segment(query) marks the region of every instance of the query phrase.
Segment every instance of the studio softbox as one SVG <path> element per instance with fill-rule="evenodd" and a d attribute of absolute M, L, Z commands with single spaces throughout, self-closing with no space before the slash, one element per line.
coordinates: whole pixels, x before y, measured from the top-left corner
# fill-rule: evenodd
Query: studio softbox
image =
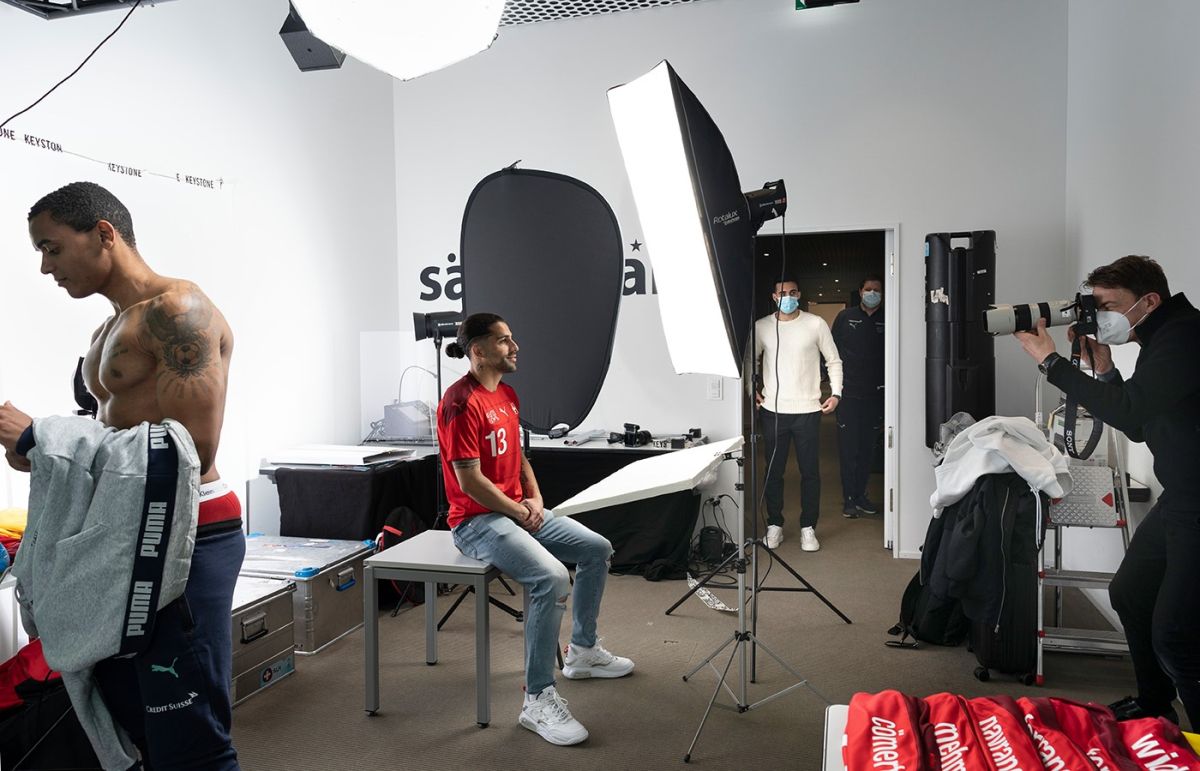
<path fill-rule="evenodd" d="M 532 432 L 545 433 L 560 422 L 577 428 L 590 412 L 603 385 L 612 352 L 623 277 L 623 251 L 619 227 L 611 207 L 597 191 L 577 179 L 551 172 L 510 168 L 489 175 L 476 186 L 467 203 L 463 219 L 460 251 L 463 269 L 463 313 L 492 312 L 506 319 L 520 348 L 518 371 L 504 377 L 521 398 L 521 424 Z"/>

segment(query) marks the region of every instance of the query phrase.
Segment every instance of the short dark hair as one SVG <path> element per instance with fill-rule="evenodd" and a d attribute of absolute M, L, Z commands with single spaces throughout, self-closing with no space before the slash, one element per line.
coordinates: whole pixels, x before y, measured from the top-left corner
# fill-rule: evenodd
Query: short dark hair
<path fill-rule="evenodd" d="M 879 275 L 873 274 L 869 274 L 864 277 L 860 283 L 859 287 L 860 291 L 865 285 L 867 283 L 872 281 L 880 283 L 882 288 L 883 283 L 883 279 Z"/>
<path fill-rule="evenodd" d="M 774 290 L 774 287 L 778 285 L 789 283 L 797 284 L 796 285 L 798 289 L 800 285 L 795 276 L 789 273 L 786 273 L 781 276 L 774 279 L 771 284 L 773 294 Z"/>
<path fill-rule="evenodd" d="M 452 358 L 460 358 L 469 357 L 470 348 L 473 341 L 490 333 L 492 326 L 498 322 L 504 322 L 503 318 L 496 314 L 490 313 L 477 313 L 469 316 L 460 323 L 457 331 L 456 340 L 448 344 L 446 348 L 446 354 Z"/>
<path fill-rule="evenodd" d="M 108 221 L 130 247 L 136 248 L 136 239 L 130 212 L 111 192 L 96 183 L 88 182 L 74 182 L 46 195 L 34 204 L 27 217 L 30 221 L 42 212 L 48 212 L 54 221 L 72 228 L 78 232 L 88 232 L 101 220 Z"/>
<path fill-rule="evenodd" d="M 1171 296 L 1167 279 L 1161 265 L 1151 258 L 1143 255 L 1127 255 L 1107 265 L 1095 269 L 1089 274 L 1085 283 L 1088 287 L 1121 288 L 1128 289 L 1140 298 L 1152 292 L 1157 293 L 1162 301 L 1168 300 Z"/>

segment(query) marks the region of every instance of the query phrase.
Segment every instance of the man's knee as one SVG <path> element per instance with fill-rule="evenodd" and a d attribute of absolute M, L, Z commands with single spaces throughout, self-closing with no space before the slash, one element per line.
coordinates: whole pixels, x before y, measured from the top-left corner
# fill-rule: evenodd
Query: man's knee
<path fill-rule="evenodd" d="M 1137 588 L 1119 569 L 1108 586 L 1108 593 L 1111 605 L 1119 617 L 1126 618 L 1130 611 L 1136 608 L 1138 604 L 1147 602 L 1147 598 L 1138 596 Z"/>

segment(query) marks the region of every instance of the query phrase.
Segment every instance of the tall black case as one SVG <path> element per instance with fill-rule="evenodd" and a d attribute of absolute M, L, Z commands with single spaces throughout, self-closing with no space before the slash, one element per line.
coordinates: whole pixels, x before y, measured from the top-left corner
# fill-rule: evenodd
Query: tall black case
<path fill-rule="evenodd" d="M 1036 682 L 1038 639 L 1039 550 L 1044 533 L 1048 501 L 1041 495 L 1040 514 L 1037 497 L 1023 481 L 1011 474 L 1008 490 L 1015 495 L 1008 501 L 1008 516 L 1004 519 L 1011 522 L 1011 531 L 1005 540 L 1002 601 L 997 618 L 972 621 L 970 640 L 979 665 L 974 674 L 980 681 L 987 681 L 992 670 L 1014 675 L 1024 684 L 1031 685 Z"/>

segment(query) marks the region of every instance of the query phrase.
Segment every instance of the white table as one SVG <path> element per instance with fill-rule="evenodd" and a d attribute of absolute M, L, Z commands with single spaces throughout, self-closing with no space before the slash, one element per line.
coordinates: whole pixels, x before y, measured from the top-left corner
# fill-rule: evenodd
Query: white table
<path fill-rule="evenodd" d="M 425 586 L 426 661 L 430 666 L 437 663 L 436 583 L 470 584 L 475 590 L 477 723 L 484 728 L 490 721 L 490 648 L 489 625 L 489 582 L 500 575 L 499 569 L 487 563 L 465 556 L 454 546 L 450 531 L 426 531 L 366 559 L 364 563 L 365 707 L 368 714 L 375 715 L 380 703 L 377 580 L 402 580 L 423 582 Z"/>
<path fill-rule="evenodd" d="M 842 743 L 848 716 L 848 705 L 838 704 L 827 706 L 825 716 L 824 751 L 823 771 L 845 771 L 845 767 L 842 754 Z"/>

